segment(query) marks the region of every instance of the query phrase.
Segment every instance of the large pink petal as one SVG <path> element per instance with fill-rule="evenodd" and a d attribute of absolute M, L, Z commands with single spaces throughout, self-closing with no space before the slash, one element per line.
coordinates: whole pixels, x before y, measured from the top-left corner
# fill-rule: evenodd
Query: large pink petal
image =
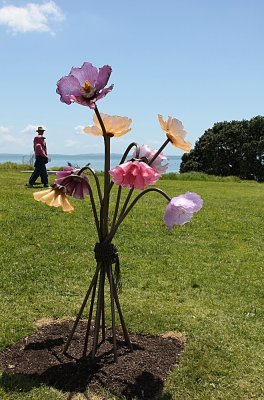
<path fill-rule="evenodd" d="M 75 189 L 73 194 L 73 198 L 74 197 L 78 199 L 84 199 L 84 195 L 83 191 L 82 182 L 77 182 L 79 183 L 75 183 Z"/>
<path fill-rule="evenodd" d="M 144 177 L 143 179 L 142 175 L 137 175 L 134 180 L 133 185 L 132 187 L 142 190 L 144 190 L 146 182 L 145 184 L 145 182 Z"/>
<path fill-rule="evenodd" d="M 91 105 L 91 99 L 86 98 L 81 95 L 82 96 L 75 96 L 74 95 L 70 96 L 70 98 L 71 103 L 74 102 L 75 102 L 81 105 L 92 108 Z"/>
<path fill-rule="evenodd" d="M 136 188 L 142 190 L 147 186 L 154 183 L 159 179 L 160 175 L 152 168 L 143 162 L 135 161 L 130 161 L 120 165 L 109 171 L 110 174 L 114 183 L 131 188 Z"/>
<path fill-rule="evenodd" d="M 72 102 L 72 96 L 80 96 L 81 94 L 81 87 L 78 80 L 73 76 L 65 76 L 60 79 L 57 83 L 57 88 L 56 92 L 61 95 L 60 100 L 63 102 L 67 104 L 71 104 Z"/>
<path fill-rule="evenodd" d="M 76 184 L 77 183 L 72 180 L 71 180 L 67 182 L 65 186 L 67 191 L 67 195 L 68 193 L 71 197 L 72 196 L 75 189 Z"/>
<path fill-rule="evenodd" d="M 203 200 L 200 195 L 199 195 L 194 192 L 187 192 L 184 194 L 177 197 L 184 198 L 185 198 L 193 202 L 193 212 L 197 212 L 202 208 L 203 204 Z"/>
<path fill-rule="evenodd" d="M 113 84 L 107 88 L 104 89 L 95 96 L 96 98 L 96 100 L 98 100 L 106 96 L 106 94 L 113 90 L 114 85 Z"/>
<path fill-rule="evenodd" d="M 112 69 L 110 66 L 106 65 L 105 65 L 99 69 L 99 71 L 96 83 L 95 85 L 97 90 L 99 91 L 105 87 L 108 82 L 110 76 L 112 71 Z"/>
<path fill-rule="evenodd" d="M 84 180 L 83 182 L 82 180 L 82 188 L 84 196 L 89 195 L 90 195 L 90 192 L 88 183 Z"/>
<path fill-rule="evenodd" d="M 61 183 L 64 179 L 65 178 L 68 176 L 69 176 L 73 173 L 74 169 L 74 168 L 70 166 L 66 166 L 62 171 L 58 171 L 56 172 L 57 180 L 56 178 L 55 183 L 60 184 L 61 184 Z"/>
<path fill-rule="evenodd" d="M 183 225 L 190 221 L 193 215 L 193 213 L 192 212 L 188 212 L 185 208 L 181 206 L 177 206 L 175 207 L 170 204 L 167 207 L 163 218 L 165 223 L 170 230 L 172 229 L 174 225 Z"/>
<path fill-rule="evenodd" d="M 90 81 L 89 82 L 93 87 L 98 78 L 98 69 L 88 62 L 84 62 L 82 66 L 80 68 L 78 67 L 73 67 L 70 72 L 70 75 L 74 76 L 79 82 L 82 87 L 86 81 Z"/>

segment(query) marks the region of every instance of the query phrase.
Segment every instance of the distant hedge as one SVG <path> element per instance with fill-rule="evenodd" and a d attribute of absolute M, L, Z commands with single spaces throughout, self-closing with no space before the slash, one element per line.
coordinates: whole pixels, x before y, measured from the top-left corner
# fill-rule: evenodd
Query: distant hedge
<path fill-rule="evenodd" d="M 236 176 L 242 179 L 254 179 L 258 181 L 264 181 L 264 116 L 257 116 L 249 120 L 214 123 L 213 127 L 207 130 L 196 143 L 194 149 L 189 153 L 184 153 L 180 167 L 180 173 L 192 171 L 202 172 L 219 176 Z"/>

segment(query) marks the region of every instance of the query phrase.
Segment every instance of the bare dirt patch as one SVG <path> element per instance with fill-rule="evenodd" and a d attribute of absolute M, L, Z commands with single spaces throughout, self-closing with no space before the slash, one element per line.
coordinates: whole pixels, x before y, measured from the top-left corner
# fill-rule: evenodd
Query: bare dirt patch
<path fill-rule="evenodd" d="M 118 346 L 118 362 L 114 363 L 112 349 L 111 331 L 107 330 L 106 340 L 99 347 L 94 361 L 90 356 L 82 357 L 83 345 L 86 329 L 86 321 L 80 321 L 70 346 L 66 355 L 63 354 L 65 343 L 73 324 L 73 320 L 63 320 L 58 322 L 50 321 L 39 325 L 38 331 L 34 335 L 25 338 L 4 350 L 0 355 L 0 369 L 4 372 L 0 384 L 13 389 L 16 385 L 18 390 L 25 390 L 25 386 L 19 386 L 18 382 L 23 382 L 23 377 L 30 381 L 32 386 L 26 385 L 28 390 L 40 384 L 51 386 L 61 391 L 71 393 L 87 393 L 87 390 L 97 391 L 101 389 L 106 390 L 119 396 L 123 396 L 128 399 L 152 400 L 156 398 L 161 399 L 164 383 L 170 371 L 180 360 L 180 355 L 186 345 L 186 339 L 184 335 L 170 332 L 161 336 L 153 336 L 133 333 L 129 334 L 133 347 L 133 353 L 127 348 L 121 332 L 117 332 Z"/>

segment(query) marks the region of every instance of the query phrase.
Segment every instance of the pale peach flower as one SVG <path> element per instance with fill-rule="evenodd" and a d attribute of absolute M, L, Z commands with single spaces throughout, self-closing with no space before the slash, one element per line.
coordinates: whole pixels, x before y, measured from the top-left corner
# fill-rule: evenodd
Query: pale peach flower
<path fill-rule="evenodd" d="M 170 116 L 169 116 L 167 121 L 165 121 L 161 115 L 158 115 L 159 122 L 161 127 L 166 134 L 168 138 L 174 146 L 188 152 L 190 151 L 192 147 L 191 143 L 185 141 L 184 139 L 187 134 L 187 133 L 184 129 L 182 122 L 177 119 Z"/>
<path fill-rule="evenodd" d="M 119 137 L 125 134 L 131 130 L 130 126 L 132 122 L 132 120 L 126 117 L 116 116 L 111 116 L 106 114 L 100 113 L 101 117 L 103 121 L 107 134 L 111 135 L 112 136 Z M 97 136 L 102 136 L 103 134 L 102 129 L 99 122 L 97 117 L 95 113 L 93 119 L 94 125 L 92 126 L 88 126 L 83 129 L 83 132 L 87 134 L 91 134 Z"/>
<path fill-rule="evenodd" d="M 66 212 L 71 212 L 75 209 L 74 208 L 70 203 L 66 195 L 64 187 L 56 184 L 55 183 L 52 187 L 46 190 L 33 193 L 34 198 L 36 201 L 40 201 L 48 205 L 48 206 L 59 207 L 61 206 L 63 211 Z"/>

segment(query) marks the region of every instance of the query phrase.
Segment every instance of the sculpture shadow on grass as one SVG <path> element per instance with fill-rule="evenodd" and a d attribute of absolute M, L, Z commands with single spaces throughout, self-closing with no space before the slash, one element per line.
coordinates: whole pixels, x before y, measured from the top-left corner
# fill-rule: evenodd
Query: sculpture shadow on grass
<path fill-rule="evenodd" d="M 90 366 L 86 359 L 77 364 L 71 363 L 49 368 L 42 375 L 34 374 L 30 375 L 26 374 L 10 374 L 4 372 L 0 378 L 0 386 L 7 392 L 28 392 L 37 387 L 44 385 L 52 387 L 60 391 L 69 393 L 67 400 L 73 399 L 77 393 L 81 393 L 84 399 L 90 399 L 89 392 L 100 392 L 100 388 L 104 387 L 104 379 L 100 379 L 100 373 L 97 378 L 97 384 L 93 383 L 90 388 L 90 383 L 93 379 L 94 374 L 99 374 L 100 368 L 89 371 Z M 125 388 L 118 394 L 114 389 L 108 388 L 104 388 L 119 396 L 123 396 L 129 400 L 135 399 L 144 400 L 152 400 L 156 399 L 163 400 L 171 400 L 172 396 L 168 393 L 162 394 L 163 388 L 163 382 L 152 374 L 147 372 L 143 372 L 135 378 L 135 382 L 124 385 L 123 379 L 119 383 Z"/>

